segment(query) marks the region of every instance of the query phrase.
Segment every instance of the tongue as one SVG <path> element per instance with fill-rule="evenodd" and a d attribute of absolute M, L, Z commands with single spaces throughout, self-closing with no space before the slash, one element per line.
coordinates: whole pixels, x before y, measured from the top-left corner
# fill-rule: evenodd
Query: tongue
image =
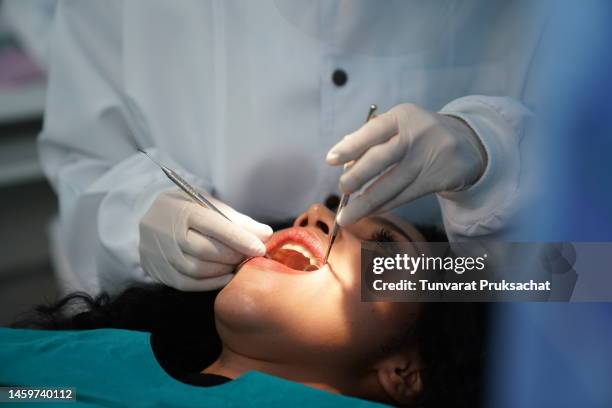
<path fill-rule="evenodd" d="M 270 254 L 272 259 L 287 266 L 292 269 L 304 271 L 309 271 L 313 270 L 312 268 L 316 269 L 315 265 L 310 265 L 310 262 L 308 258 L 299 252 L 294 250 L 288 249 L 277 249 Z"/>

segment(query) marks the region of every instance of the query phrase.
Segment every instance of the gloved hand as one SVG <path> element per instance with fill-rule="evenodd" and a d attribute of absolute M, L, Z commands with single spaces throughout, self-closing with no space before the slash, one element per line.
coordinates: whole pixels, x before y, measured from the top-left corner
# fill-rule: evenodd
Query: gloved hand
<path fill-rule="evenodd" d="M 361 194 L 353 197 L 338 217 L 339 225 L 349 225 L 370 214 L 388 211 L 430 193 L 466 189 L 478 180 L 486 167 L 487 155 L 478 137 L 461 119 L 430 112 L 411 104 L 401 104 L 368 122 L 355 132 L 345 137 L 328 152 L 327 162 L 332 165 L 341 165 L 356 159 L 355 164 L 340 177 L 340 189 L 346 193 L 353 193 L 372 181 Z"/>
<path fill-rule="evenodd" d="M 141 265 L 150 276 L 167 285 L 185 291 L 200 291 L 216 289 L 224 286 L 232 279 L 234 267 L 247 256 L 265 255 L 266 249 L 262 241 L 267 240 L 273 232 L 269 226 L 257 222 L 208 195 L 207 196 L 232 222 L 210 209 L 205 208 L 191 201 L 182 191 L 176 189 L 163 192 L 158 196 L 140 222 L 140 242 L 139 249 Z"/>

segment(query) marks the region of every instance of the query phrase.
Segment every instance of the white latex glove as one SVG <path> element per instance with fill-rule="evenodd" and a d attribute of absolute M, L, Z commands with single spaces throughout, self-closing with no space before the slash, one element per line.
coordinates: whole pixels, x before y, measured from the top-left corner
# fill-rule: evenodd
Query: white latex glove
<path fill-rule="evenodd" d="M 338 217 L 339 224 L 343 226 L 352 224 L 365 216 L 380 212 L 385 212 L 430 193 L 448 191 L 456 191 L 469 187 L 479 179 L 486 166 L 486 153 L 477 135 L 460 119 L 428 111 L 411 104 L 402 104 L 371 120 L 355 132 L 346 136 L 328 152 L 327 162 L 332 165 L 341 165 L 356 159 L 355 164 L 340 177 L 340 189 L 346 193 L 353 193 L 366 186 L 362 194 L 354 195 Z"/>
<path fill-rule="evenodd" d="M 181 191 L 177 189 L 163 192 L 158 196 L 140 222 L 140 242 L 139 249 L 141 265 L 150 276 L 167 285 L 185 291 L 202 291 L 216 289 L 224 286 L 231 280 L 235 266 L 248 256 L 260 256 L 265 254 L 266 248 L 262 241 L 267 240 L 273 232 L 269 226 L 257 222 L 208 195 L 208 199 L 234 222 L 229 221 L 214 211 L 203 207 L 193 202 Z"/>

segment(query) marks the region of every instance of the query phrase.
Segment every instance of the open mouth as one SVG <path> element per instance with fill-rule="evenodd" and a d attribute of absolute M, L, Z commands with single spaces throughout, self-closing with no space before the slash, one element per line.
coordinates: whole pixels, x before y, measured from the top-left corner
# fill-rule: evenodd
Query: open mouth
<path fill-rule="evenodd" d="M 266 244 L 267 248 L 268 257 L 273 260 L 284 265 L 289 268 L 296 271 L 314 271 L 320 269 L 323 265 L 323 249 L 321 241 L 316 235 L 305 229 L 294 227 L 280 232 L 272 237 Z"/>
<path fill-rule="evenodd" d="M 269 253 L 270 258 L 294 270 L 307 271 L 313 271 L 319 269 L 316 259 L 303 247 L 298 244 L 286 243 L 281 247 Z"/>

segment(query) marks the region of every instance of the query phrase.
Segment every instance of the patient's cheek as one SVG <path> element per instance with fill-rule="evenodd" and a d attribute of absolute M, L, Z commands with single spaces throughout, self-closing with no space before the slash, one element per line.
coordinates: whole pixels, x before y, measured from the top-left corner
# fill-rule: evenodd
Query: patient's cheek
<path fill-rule="evenodd" d="M 333 258 L 330 258 L 337 276 L 345 290 L 354 289 L 359 292 L 360 274 L 361 273 L 360 266 L 361 241 L 353 235 L 346 234 L 336 247 L 333 254 Z"/>

